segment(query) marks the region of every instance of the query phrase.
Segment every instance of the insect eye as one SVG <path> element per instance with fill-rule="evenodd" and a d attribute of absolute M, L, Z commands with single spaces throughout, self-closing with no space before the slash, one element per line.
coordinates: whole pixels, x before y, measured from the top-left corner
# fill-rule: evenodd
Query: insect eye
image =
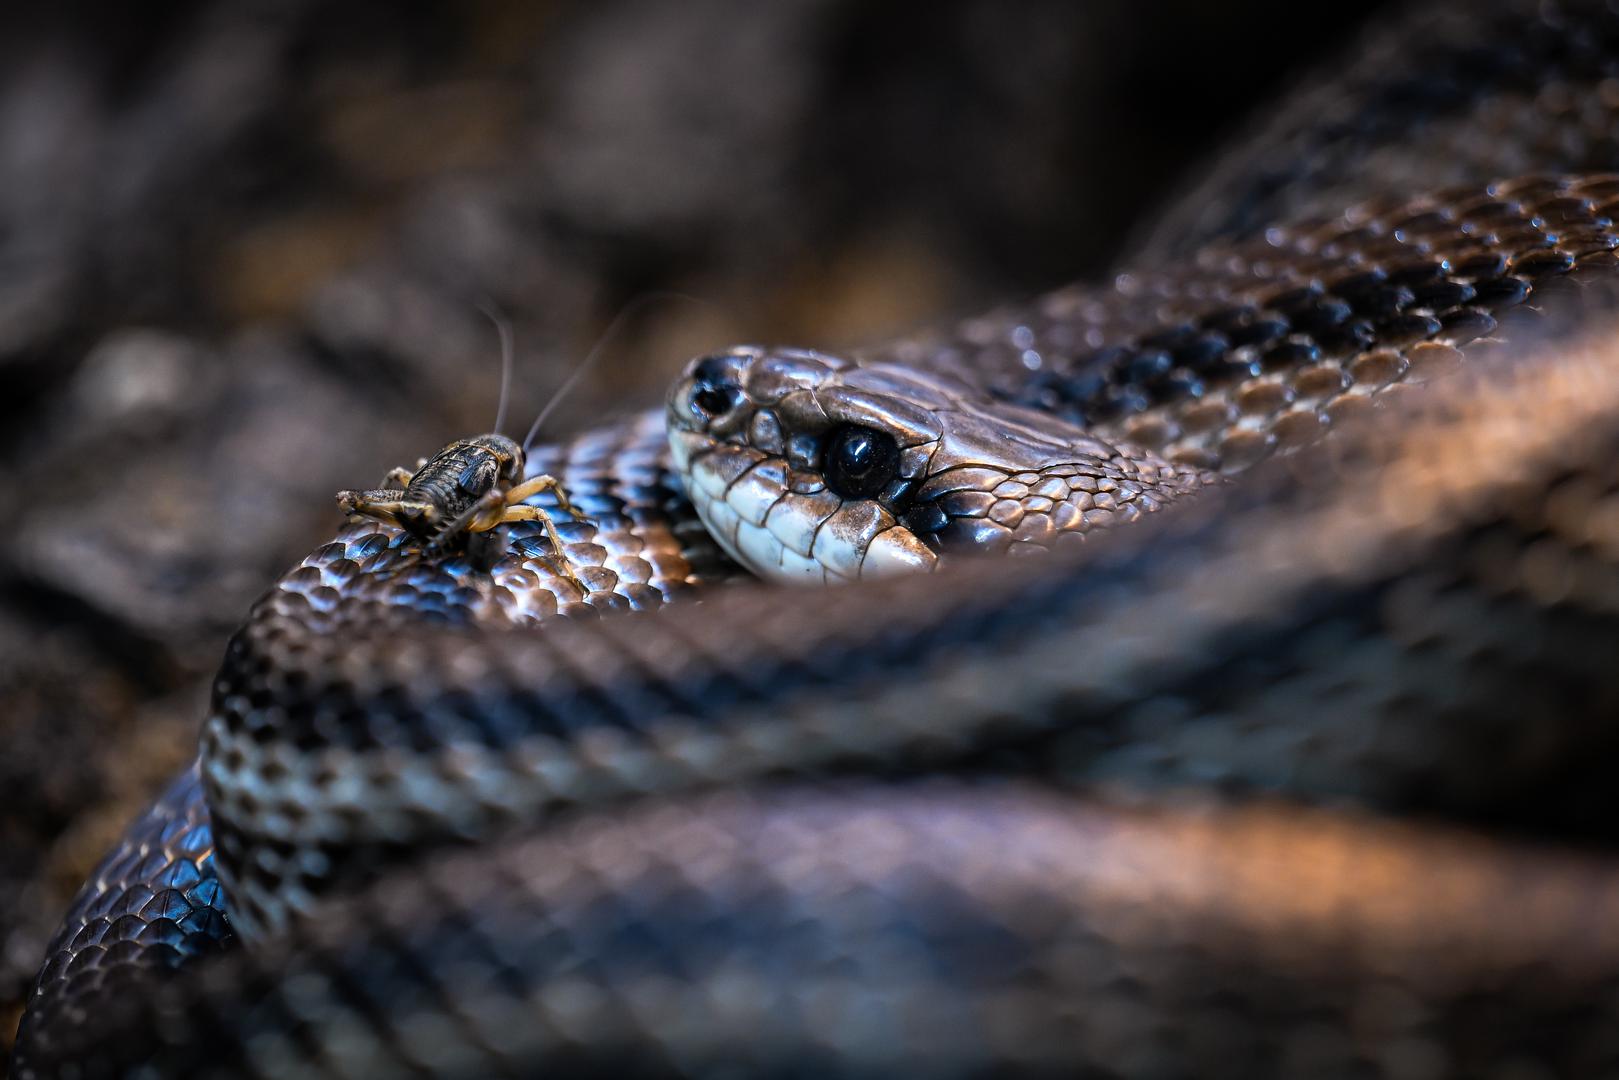
<path fill-rule="evenodd" d="M 866 499 L 876 497 L 895 479 L 900 462 L 900 452 L 895 440 L 886 433 L 865 426 L 847 425 L 834 430 L 829 436 L 823 456 L 826 481 L 833 492 L 846 498 Z"/>

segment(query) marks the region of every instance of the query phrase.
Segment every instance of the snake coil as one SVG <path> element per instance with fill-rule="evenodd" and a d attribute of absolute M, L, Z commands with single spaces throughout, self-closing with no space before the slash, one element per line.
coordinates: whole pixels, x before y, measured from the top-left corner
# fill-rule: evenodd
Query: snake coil
<path fill-rule="evenodd" d="M 1619 272 L 1619 16 L 1608 3 L 1491 1 L 1421 8 L 1384 24 L 1219 161 L 1114 279 L 853 355 L 739 347 L 690 365 L 662 409 L 530 454 L 528 473 L 558 476 L 579 512 L 537 495 L 557 522 L 499 525 L 492 554 L 432 550 L 388 523 L 352 524 L 307 557 L 257 603 L 226 649 L 195 767 L 159 798 L 86 884 L 50 949 L 19 1038 L 16 1076 L 486 1076 L 618 1071 L 649 1075 L 1619 1076 L 1619 862 L 1612 857 L 1619 627 Z M 835 583 L 807 591 L 741 582 L 754 575 Z"/>

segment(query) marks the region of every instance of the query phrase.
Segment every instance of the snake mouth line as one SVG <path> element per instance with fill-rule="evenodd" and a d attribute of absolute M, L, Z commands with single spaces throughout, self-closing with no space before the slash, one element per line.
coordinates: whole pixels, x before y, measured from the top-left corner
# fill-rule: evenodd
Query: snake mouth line
<path fill-rule="evenodd" d="M 939 563 L 937 548 L 911 531 L 888 510 L 874 502 L 845 500 L 823 488 L 793 491 L 778 482 L 781 463 L 755 451 L 729 447 L 702 446 L 686 461 L 687 491 L 707 529 L 733 557 L 759 575 L 791 583 L 820 584 L 932 569 Z"/>

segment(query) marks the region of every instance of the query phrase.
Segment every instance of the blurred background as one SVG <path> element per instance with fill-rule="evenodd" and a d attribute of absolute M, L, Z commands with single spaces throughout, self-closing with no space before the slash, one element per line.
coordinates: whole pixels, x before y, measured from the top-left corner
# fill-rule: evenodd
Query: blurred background
<path fill-rule="evenodd" d="M 47 936 L 87 869 L 158 784 L 191 757 L 211 670 L 251 599 L 338 524 L 331 496 L 493 422 L 499 379 L 498 339 L 476 305 L 487 296 L 513 317 L 519 358 L 510 429 L 519 432 L 621 309 L 648 291 L 674 289 L 705 301 L 643 305 L 551 427 L 554 436 L 656 400 L 686 356 L 743 340 L 837 347 L 1092 275 L 1127 257 L 1129 237 L 1217 145 L 1301 68 L 1333 48 L 1372 5 L 1299 5 L 1283 0 L 940 0 L 876 3 L 859 0 L 590 0 L 578 3 L 505 0 L 193 0 L 187 3 L 8 5 L 0 16 L 0 476 L 0 793 L 0 1067 Z"/>

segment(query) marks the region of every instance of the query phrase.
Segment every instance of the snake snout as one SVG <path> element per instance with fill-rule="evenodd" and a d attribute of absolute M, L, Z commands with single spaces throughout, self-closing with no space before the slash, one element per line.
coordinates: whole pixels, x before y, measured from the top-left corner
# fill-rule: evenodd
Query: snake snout
<path fill-rule="evenodd" d="M 914 407 L 842 384 L 841 377 L 856 368 L 850 361 L 808 351 L 740 348 L 693 361 L 671 391 L 666 412 L 674 462 L 701 517 L 723 548 L 758 575 L 777 580 L 818 583 L 933 567 L 937 554 L 899 521 L 906 495 L 926 460 L 916 428 L 928 426 Z"/>

